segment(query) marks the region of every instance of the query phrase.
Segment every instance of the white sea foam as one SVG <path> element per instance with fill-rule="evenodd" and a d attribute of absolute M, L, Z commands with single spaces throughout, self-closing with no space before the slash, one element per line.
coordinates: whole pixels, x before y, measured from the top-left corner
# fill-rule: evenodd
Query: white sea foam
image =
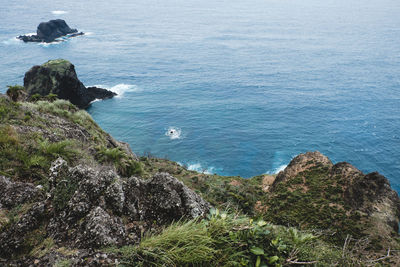
<path fill-rule="evenodd" d="M 60 15 L 68 13 L 67 11 L 59 10 L 55 10 L 50 12 L 55 15 Z"/>
<path fill-rule="evenodd" d="M 111 91 L 117 93 L 117 96 L 115 97 L 121 97 L 127 92 L 134 92 L 139 91 L 139 87 L 137 87 L 136 85 L 126 84 L 125 84 L 121 83 L 123 84 L 118 84 L 108 89 Z M 108 88 L 106 87 L 101 87 L 104 88 Z"/>
<path fill-rule="evenodd" d="M 199 163 L 195 163 L 183 164 L 180 162 L 178 162 L 178 164 L 185 167 L 189 170 L 198 172 L 206 174 L 213 174 L 214 172 L 214 167 L 211 167 L 205 168 Z"/>
<path fill-rule="evenodd" d="M 130 84 L 125 84 L 121 83 L 123 84 L 118 84 L 116 85 L 111 87 L 107 85 L 101 84 L 92 85 L 92 86 L 109 90 L 117 94 L 118 95 L 114 97 L 120 98 L 127 92 L 136 92 L 140 91 L 140 88 L 138 86 Z"/>
<path fill-rule="evenodd" d="M 101 99 L 96 99 L 90 102 L 90 104 L 91 104 L 95 102 L 101 101 Z"/>
<path fill-rule="evenodd" d="M 43 47 L 47 47 L 61 44 L 63 42 L 61 41 L 57 41 L 55 42 L 47 43 L 45 42 L 41 42 L 37 44 Z"/>
<path fill-rule="evenodd" d="M 180 128 L 174 127 L 169 127 L 165 133 L 166 136 L 170 136 L 168 137 L 172 140 L 176 139 L 180 139 L 181 137 L 181 132 L 182 132 Z"/>
<path fill-rule="evenodd" d="M 2 41 L 3 44 L 8 45 L 18 44 L 20 41 L 22 42 L 21 40 L 16 37 L 12 37 L 14 38 L 11 38 L 7 40 Z"/>
<path fill-rule="evenodd" d="M 287 166 L 288 165 L 280 165 L 280 166 L 270 171 L 267 171 L 266 174 L 278 174 L 279 172 L 284 170 Z"/>

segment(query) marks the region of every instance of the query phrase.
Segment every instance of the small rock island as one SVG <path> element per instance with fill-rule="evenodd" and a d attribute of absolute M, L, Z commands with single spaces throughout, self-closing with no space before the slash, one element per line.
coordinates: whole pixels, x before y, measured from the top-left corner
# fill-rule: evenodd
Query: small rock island
<path fill-rule="evenodd" d="M 46 22 L 42 22 L 38 25 L 37 30 L 37 35 L 21 35 L 17 37 L 19 39 L 25 42 L 43 42 L 50 43 L 56 41 L 57 38 L 64 36 L 73 37 L 85 34 L 80 32 L 76 29 L 71 29 L 64 20 L 60 19 L 52 20 Z"/>
<path fill-rule="evenodd" d="M 33 66 L 30 70 L 25 73 L 24 82 L 24 86 L 29 97 L 31 97 L 36 94 L 43 96 L 54 94 L 60 99 L 68 100 L 73 104 L 80 108 L 84 108 L 88 107 L 90 103 L 96 99 L 106 99 L 111 98 L 117 94 L 111 91 L 105 89 L 94 87 L 85 87 L 82 82 L 78 79 L 74 65 L 69 61 L 62 59 L 58 59 L 56 60 L 51 60 L 41 65 Z"/>

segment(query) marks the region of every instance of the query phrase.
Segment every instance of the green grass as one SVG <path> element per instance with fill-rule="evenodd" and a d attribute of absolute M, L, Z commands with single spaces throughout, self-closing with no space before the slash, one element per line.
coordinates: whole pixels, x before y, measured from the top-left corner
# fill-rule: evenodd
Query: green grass
<path fill-rule="evenodd" d="M 344 191 L 340 184 L 342 181 L 337 177 L 337 184 L 333 184 L 331 179 L 328 176 L 328 169 L 320 166 L 316 166 L 309 170 L 301 173 L 296 177 L 287 181 L 279 183 L 272 193 L 267 196 L 266 203 L 269 207 L 263 215 L 265 219 L 269 219 L 274 223 L 284 225 L 289 225 L 304 229 L 318 229 L 325 230 L 329 229 L 333 233 L 327 240 L 335 244 L 339 245 L 343 243 L 348 234 L 355 238 L 361 238 L 364 236 L 363 231 L 366 227 L 366 223 L 362 221 L 362 216 L 358 213 L 352 210 L 343 200 Z M 303 181 L 304 177 L 305 183 Z"/>
<path fill-rule="evenodd" d="M 291 261 L 314 262 L 316 266 L 325 266 L 329 264 L 343 264 L 347 261 L 342 257 L 341 250 L 328 245 L 309 232 L 301 232 L 293 228 L 271 225 L 262 220 L 253 220 L 247 217 L 212 210 L 207 219 L 173 223 L 158 234 L 149 235 L 144 237 L 139 245 L 108 249 L 108 251 L 119 255 L 122 259 L 122 264 L 128 266 L 252 266 L 256 267 L 263 266 L 281 266 Z"/>
<path fill-rule="evenodd" d="M 68 267 L 72 265 L 72 264 L 71 260 L 67 259 L 63 259 L 58 261 L 57 261 L 54 266 L 55 267 Z"/>
<path fill-rule="evenodd" d="M 39 144 L 41 154 L 37 157 L 44 158 L 42 155 L 43 155 L 53 159 L 60 157 L 64 158 L 65 160 L 72 161 L 73 158 L 78 154 L 77 150 L 73 148 L 74 144 L 74 140 L 67 140 L 69 139 L 57 142 L 49 142 L 48 140 L 40 141 Z"/>
<path fill-rule="evenodd" d="M 98 147 L 98 151 L 96 157 L 99 162 L 104 163 L 112 163 L 115 167 L 120 175 L 128 177 L 133 175 L 137 175 L 142 176 L 143 172 L 142 164 L 139 162 L 134 160 L 124 151 L 120 148 L 111 148 L 111 149 L 103 147 Z"/>

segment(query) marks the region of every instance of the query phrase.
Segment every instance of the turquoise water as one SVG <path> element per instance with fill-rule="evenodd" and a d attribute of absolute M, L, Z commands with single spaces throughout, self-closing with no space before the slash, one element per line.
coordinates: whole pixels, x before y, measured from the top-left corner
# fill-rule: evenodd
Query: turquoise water
<path fill-rule="evenodd" d="M 85 85 L 101 85 L 121 93 L 119 97 L 109 100 L 95 102 L 88 111 L 100 125 L 118 139 L 128 142 L 137 154 L 149 153 L 161 157 L 166 157 L 198 170 L 227 175 L 240 175 L 246 177 L 276 171 L 288 164 L 293 156 L 309 150 L 318 150 L 330 157 L 334 162 L 347 161 L 365 172 L 378 171 L 388 177 L 395 188 L 400 189 L 400 4 L 397 0 L 326 1 L 304 0 L 195 1 L 191 0 L 105 1 L 9 1 L 0 0 L 0 91 L 4 92 L 7 84 L 22 84 L 23 75 L 31 66 L 56 58 L 65 58 L 75 64 L 78 75 Z M 57 44 L 25 44 L 14 39 L 16 35 L 34 32 L 38 23 L 54 18 L 64 18 L 69 25 L 90 34 Z"/>

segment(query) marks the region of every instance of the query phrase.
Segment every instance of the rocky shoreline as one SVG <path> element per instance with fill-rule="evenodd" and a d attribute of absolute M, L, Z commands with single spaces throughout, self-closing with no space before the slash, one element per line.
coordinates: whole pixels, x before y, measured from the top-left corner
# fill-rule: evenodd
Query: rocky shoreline
<path fill-rule="evenodd" d="M 323 266 L 367 266 L 377 262 L 390 265 L 400 264 L 398 227 L 400 214 L 400 200 L 387 179 L 378 173 L 365 174 L 346 162 L 334 164 L 320 152 L 309 152 L 296 156 L 285 169 L 276 175 L 262 175 L 247 179 L 197 173 L 168 160 L 134 155 L 127 144 L 117 141 L 101 129 L 83 109 L 94 98 L 107 98 L 115 95 L 104 89 L 85 87 L 78 79 L 73 65 L 65 60 L 54 60 L 33 68 L 25 74 L 24 87 L 11 87 L 6 95 L 0 97 L 0 265 L 13 266 L 116 266 L 120 265 L 157 266 L 221 266 L 233 263 L 256 267 L 257 262 L 270 266 L 297 265 L 301 262 Z"/>

